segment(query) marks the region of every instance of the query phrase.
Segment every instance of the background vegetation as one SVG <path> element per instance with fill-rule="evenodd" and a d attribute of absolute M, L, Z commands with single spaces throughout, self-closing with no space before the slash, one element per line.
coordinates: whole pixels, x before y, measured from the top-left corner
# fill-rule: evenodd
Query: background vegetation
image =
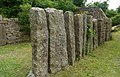
<path fill-rule="evenodd" d="M 116 10 L 112 9 L 109 10 L 108 7 L 109 6 L 108 1 L 110 0 L 107 0 L 103 2 L 94 2 L 87 4 L 86 5 L 87 0 L 0 0 L 0 14 L 5 17 L 9 18 L 11 17 L 15 18 L 13 17 L 18 17 L 21 22 L 21 23 L 23 26 L 23 30 L 27 32 L 28 33 L 30 33 L 29 22 L 29 11 L 31 7 L 38 7 L 45 8 L 49 7 L 59 9 L 66 11 L 74 11 L 76 8 L 81 7 L 97 7 L 102 8 L 104 12 L 105 12 L 108 17 L 112 19 L 113 26 L 116 25 L 120 24 L 120 8 L 119 6 Z"/>

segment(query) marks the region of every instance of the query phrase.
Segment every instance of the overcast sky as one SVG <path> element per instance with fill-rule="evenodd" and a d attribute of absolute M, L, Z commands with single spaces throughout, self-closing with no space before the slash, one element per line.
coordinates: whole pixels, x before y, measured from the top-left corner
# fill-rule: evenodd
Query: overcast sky
<path fill-rule="evenodd" d="M 120 6 L 120 0 L 109 0 L 109 9 L 115 9 Z M 93 1 L 93 2 L 100 1 L 107 1 L 105 0 L 87 0 L 87 3 L 89 3 Z"/>

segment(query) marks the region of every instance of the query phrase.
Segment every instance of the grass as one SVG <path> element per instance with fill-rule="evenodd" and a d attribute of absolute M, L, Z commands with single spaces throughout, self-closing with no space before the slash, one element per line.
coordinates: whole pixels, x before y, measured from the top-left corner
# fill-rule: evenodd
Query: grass
<path fill-rule="evenodd" d="M 120 77 L 120 32 L 115 32 L 117 33 L 113 33 L 113 40 L 111 41 L 109 41 L 99 47 L 83 59 L 81 59 L 81 61 L 75 63 L 75 65 L 68 68 L 67 70 L 63 71 L 60 72 L 55 75 L 54 77 Z"/>
<path fill-rule="evenodd" d="M 70 66 L 70 67 L 63 71 L 61 71 L 53 76 L 51 77 L 120 77 L 120 32 L 116 32 L 114 33 L 113 34 L 113 40 L 111 41 L 109 41 L 99 47 L 91 53 L 87 54 L 89 55 L 85 57 L 86 58 L 79 60 L 81 61 L 76 62 L 74 66 Z M 4 46 L 0 47 L 0 77 L 26 77 L 29 72 L 31 68 L 31 47 L 30 43 L 20 43 L 20 44 Z"/>
<path fill-rule="evenodd" d="M 9 45 L 0 47 L 0 77 L 26 77 L 31 68 L 31 62 L 32 64 L 31 59 L 31 47 L 30 43 L 22 43 L 14 45 Z"/>

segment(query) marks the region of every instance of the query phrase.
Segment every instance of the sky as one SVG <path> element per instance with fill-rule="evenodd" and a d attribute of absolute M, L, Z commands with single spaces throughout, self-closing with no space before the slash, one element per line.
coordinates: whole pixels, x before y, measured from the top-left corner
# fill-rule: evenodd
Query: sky
<path fill-rule="evenodd" d="M 108 4 L 109 2 L 109 9 L 115 9 L 120 6 L 120 0 L 109 0 Z M 100 1 L 107 1 L 105 0 L 87 0 L 87 3 L 89 3 L 93 1 L 93 2 Z"/>

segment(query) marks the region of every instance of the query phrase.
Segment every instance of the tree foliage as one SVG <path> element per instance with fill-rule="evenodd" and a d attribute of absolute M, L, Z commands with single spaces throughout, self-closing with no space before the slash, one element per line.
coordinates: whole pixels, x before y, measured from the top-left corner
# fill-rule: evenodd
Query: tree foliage
<path fill-rule="evenodd" d="M 99 2 L 98 1 L 87 5 L 89 7 L 96 7 L 101 8 L 105 13 L 108 9 L 108 5 L 109 7 L 108 0 L 107 1 Z"/>
<path fill-rule="evenodd" d="M 85 5 L 86 0 L 0 0 L 0 14 L 4 17 L 11 18 L 9 17 L 15 18 L 13 17 L 18 17 L 21 22 L 21 23 L 23 26 L 23 30 L 29 33 L 30 30 L 29 25 L 29 11 L 31 7 L 34 7 L 47 8 L 47 7 L 59 9 L 66 11 L 74 11 L 76 8 L 77 7 L 79 6 L 80 7 Z"/>
<path fill-rule="evenodd" d="M 120 24 L 120 14 L 117 15 L 111 18 L 112 20 L 112 24 L 113 26 L 118 25 Z"/>

